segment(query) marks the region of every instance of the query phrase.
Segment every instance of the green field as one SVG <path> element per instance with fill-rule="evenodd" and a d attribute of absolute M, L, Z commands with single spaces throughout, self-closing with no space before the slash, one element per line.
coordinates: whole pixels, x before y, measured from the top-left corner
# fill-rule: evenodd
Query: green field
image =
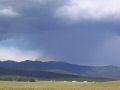
<path fill-rule="evenodd" d="M 47 81 L 31 82 L 17 82 L 13 81 L 9 82 L 1 81 L 0 84 L 0 90 L 120 90 L 120 81 L 104 82 L 88 83 L 84 83 L 76 82 L 72 83 L 74 82 L 55 82 Z"/>

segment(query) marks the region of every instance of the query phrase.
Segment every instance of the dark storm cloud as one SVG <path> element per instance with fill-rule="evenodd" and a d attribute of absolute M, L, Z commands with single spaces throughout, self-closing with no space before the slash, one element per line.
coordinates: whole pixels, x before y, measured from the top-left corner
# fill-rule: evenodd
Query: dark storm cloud
<path fill-rule="evenodd" d="M 97 62 L 96 53 L 101 44 L 103 44 L 105 40 L 113 36 L 114 35 L 119 34 L 119 29 L 120 29 L 119 25 L 119 21 L 106 21 L 102 20 L 102 21 L 89 20 L 77 21 L 76 23 L 71 21 L 67 21 L 63 19 L 56 17 L 55 13 L 57 9 L 67 3 L 70 0 L 66 0 L 63 2 L 60 0 L 50 0 L 52 1 L 46 0 L 10 0 L 1 0 L 0 3 L 0 11 L 1 9 L 3 14 L 0 14 L 0 40 L 13 39 L 18 40 L 19 45 L 17 45 L 21 48 L 30 49 L 35 49 L 41 51 L 42 49 L 46 55 L 50 56 L 55 57 L 56 60 L 68 61 L 69 62 L 83 64 L 94 64 Z M 4 13 L 4 11 L 6 12 L 7 10 L 11 12 Z M 108 64 L 106 63 L 109 62 L 109 60 L 105 60 L 108 61 L 104 64 Z M 9 14 L 14 16 L 9 16 Z"/>

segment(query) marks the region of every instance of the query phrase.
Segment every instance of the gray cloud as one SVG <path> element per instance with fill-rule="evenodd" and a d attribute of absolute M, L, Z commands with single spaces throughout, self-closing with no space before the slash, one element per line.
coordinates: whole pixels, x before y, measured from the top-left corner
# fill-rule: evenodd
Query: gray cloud
<path fill-rule="evenodd" d="M 15 39 L 18 44 L 19 49 L 20 48 L 29 49 L 34 49 L 40 51 L 44 51 L 45 55 L 51 56 L 52 57 L 57 60 L 67 61 L 67 62 L 83 64 L 88 64 L 92 65 L 99 64 L 98 61 L 102 62 L 106 61 L 106 63 L 101 63 L 102 65 L 105 64 L 111 64 L 113 63 L 109 63 L 109 58 L 104 58 L 103 53 L 105 51 L 101 51 L 98 49 L 102 48 L 106 51 L 109 49 L 105 48 L 110 44 L 106 44 L 107 46 L 102 45 L 105 44 L 109 38 L 110 38 L 117 35 L 119 38 L 119 29 L 120 29 L 119 25 L 119 21 L 102 21 L 86 20 L 78 22 L 67 21 L 63 19 L 61 19 L 55 16 L 55 13 L 57 9 L 58 8 L 69 2 L 69 0 L 65 0 L 63 3 L 61 0 L 50 0 L 52 1 L 46 0 L 10 0 L 12 1 L 6 0 L 1 0 L 0 3 L 0 8 L 3 8 L 12 7 L 15 12 L 19 13 L 18 17 L 11 18 L 7 16 L 0 16 L 0 40 L 13 39 Z M 115 56 L 116 55 L 113 55 L 113 59 L 111 59 L 111 62 L 115 60 L 113 60 Z M 106 52 L 105 54 L 107 54 L 112 56 L 112 55 Z M 116 58 L 120 59 L 120 56 Z M 102 59 L 101 61 L 99 60 Z"/>
<path fill-rule="evenodd" d="M 108 1 L 98 0 L 91 0 L 93 1 L 89 0 L 69 0 L 68 3 L 67 3 L 59 8 L 57 9 L 56 14 L 56 15 L 62 19 L 63 18 L 69 20 L 76 21 L 91 20 L 101 21 L 105 20 L 109 20 L 109 21 L 113 20 L 117 20 L 119 19 L 120 21 L 120 12 L 119 10 L 120 6 L 119 8 L 120 1 L 118 0 L 109 0 L 109 3 Z"/>

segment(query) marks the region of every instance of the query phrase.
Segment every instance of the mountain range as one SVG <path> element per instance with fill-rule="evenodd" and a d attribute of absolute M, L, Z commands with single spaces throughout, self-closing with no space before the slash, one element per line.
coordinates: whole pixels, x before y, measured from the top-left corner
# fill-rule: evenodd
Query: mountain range
<path fill-rule="evenodd" d="M 111 66 L 90 66 L 80 65 L 72 64 L 64 62 L 52 61 L 45 62 L 37 61 L 32 61 L 28 60 L 20 62 L 10 61 L 11 60 L 7 61 L 0 61 L 0 73 L 1 77 L 3 75 L 9 75 L 26 76 L 34 77 L 45 78 L 49 78 L 47 79 L 56 78 L 80 78 L 78 77 L 86 78 L 84 77 L 88 78 L 92 78 L 90 79 L 97 78 L 95 79 L 99 78 L 101 79 L 105 78 L 108 79 L 106 78 L 115 79 L 120 79 L 120 67 L 109 65 Z"/>

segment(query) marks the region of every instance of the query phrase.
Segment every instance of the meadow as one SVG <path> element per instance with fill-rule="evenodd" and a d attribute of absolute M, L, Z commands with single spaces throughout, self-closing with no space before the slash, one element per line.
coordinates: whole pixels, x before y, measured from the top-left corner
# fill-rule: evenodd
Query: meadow
<path fill-rule="evenodd" d="M 12 82 L 8 81 L 10 82 L 6 81 L 1 81 L 0 84 L 0 90 L 120 90 L 120 81 L 104 82 L 87 83 L 73 82 L 61 82 L 63 81 L 59 82 L 43 81 L 31 82 L 20 82 L 10 81 Z"/>

